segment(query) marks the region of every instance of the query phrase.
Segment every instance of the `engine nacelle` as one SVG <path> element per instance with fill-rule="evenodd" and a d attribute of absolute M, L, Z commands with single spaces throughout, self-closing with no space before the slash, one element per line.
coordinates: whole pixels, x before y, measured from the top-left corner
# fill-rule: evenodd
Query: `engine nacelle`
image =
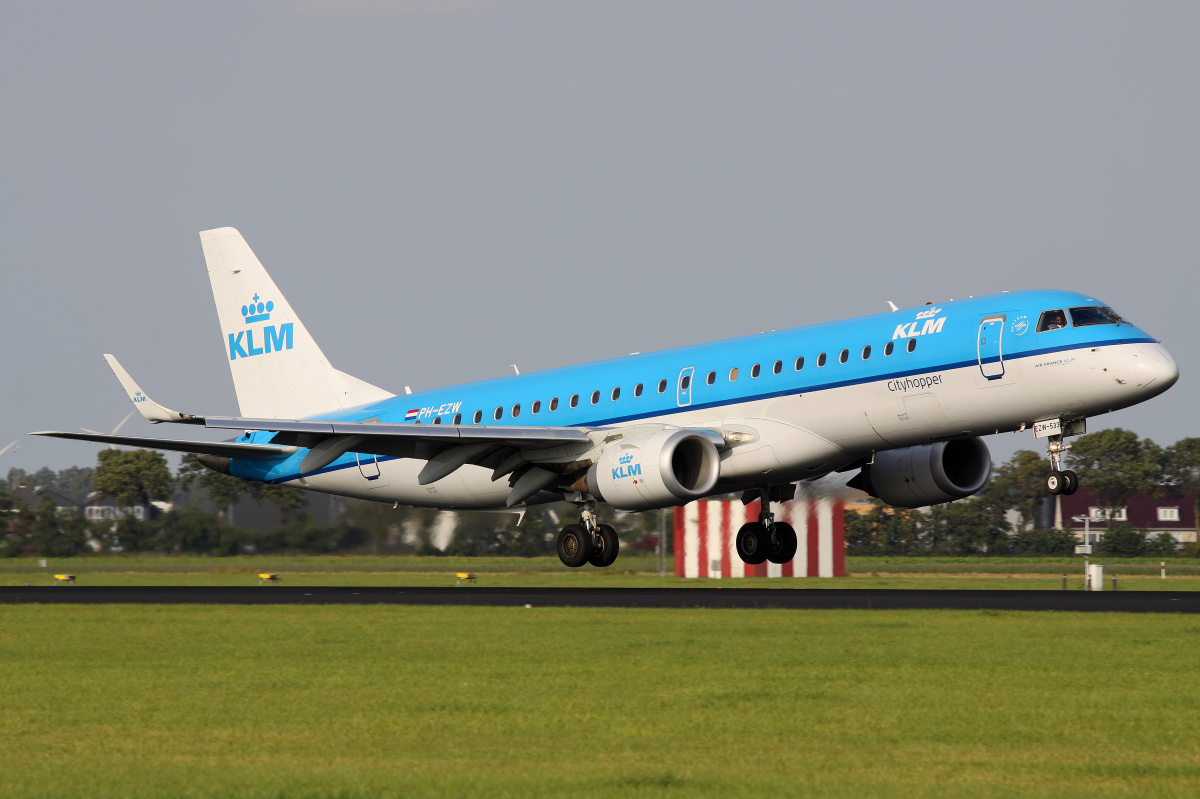
<path fill-rule="evenodd" d="M 991 465 L 990 453 L 981 439 L 973 437 L 876 453 L 873 464 L 867 466 L 847 484 L 858 488 L 896 508 L 917 508 L 964 498 L 981 490 L 990 477 Z"/>
<path fill-rule="evenodd" d="M 665 430 L 615 442 L 603 451 L 598 461 L 588 471 L 586 480 L 589 492 L 616 508 L 623 510 L 645 510 L 681 504 L 711 493 L 718 479 L 720 468 L 718 452 L 713 442 L 701 434 L 686 430 Z"/>

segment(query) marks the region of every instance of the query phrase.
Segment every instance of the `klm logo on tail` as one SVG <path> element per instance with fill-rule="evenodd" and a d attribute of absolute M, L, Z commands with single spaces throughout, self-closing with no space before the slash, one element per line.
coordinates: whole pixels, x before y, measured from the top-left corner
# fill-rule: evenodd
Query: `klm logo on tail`
<path fill-rule="evenodd" d="M 229 349 L 231 362 L 239 357 L 244 358 L 267 354 L 293 348 L 293 323 L 289 322 L 278 326 L 264 325 L 261 329 L 261 346 L 255 346 L 255 329 L 250 329 L 228 334 Z M 250 303 L 241 307 L 241 313 L 246 324 L 269 321 L 271 312 L 275 309 L 273 301 L 262 302 L 256 293 Z"/>
<path fill-rule="evenodd" d="M 634 457 L 631 453 L 626 453 L 619 458 L 619 467 L 612 469 L 612 479 L 620 479 L 622 478 L 641 475 L 641 463 L 633 464 Z"/>

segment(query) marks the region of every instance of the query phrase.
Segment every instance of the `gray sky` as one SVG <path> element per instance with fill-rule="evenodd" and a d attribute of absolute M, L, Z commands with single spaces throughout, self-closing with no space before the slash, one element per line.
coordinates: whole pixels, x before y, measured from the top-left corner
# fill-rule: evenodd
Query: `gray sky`
<path fill-rule="evenodd" d="M 1200 5 L 1193 3 L 873 3 L 545 2 L 394 0 L 156 3 L 129 1 L 6 3 L 0 10 L 0 372 L 0 447 L 32 429 L 112 428 L 131 407 L 100 354 L 113 351 L 154 399 L 182 411 L 233 415 L 237 410 L 197 232 L 226 224 L 240 229 L 337 368 L 394 391 L 499 376 L 515 361 L 525 371 L 881 311 L 889 299 L 903 305 L 1033 287 L 1078 289 L 1102 298 L 1165 342 L 1181 365 L 1181 382 L 1158 400 L 1090 422 L 1090 430 L 1120 424 L 1163 443 L 1200 434 L 1192 392 L 1200 365 L 1194 339 L 1200 206 L 1198 104 Z M 94 465 L 96 445 L 24 438 L 0 469 Z M 1036 442 L 1027 432 L 986 439 L 997 459 Z M 177 436 L 197 431 L 133 419 L 121 432 Z"/>

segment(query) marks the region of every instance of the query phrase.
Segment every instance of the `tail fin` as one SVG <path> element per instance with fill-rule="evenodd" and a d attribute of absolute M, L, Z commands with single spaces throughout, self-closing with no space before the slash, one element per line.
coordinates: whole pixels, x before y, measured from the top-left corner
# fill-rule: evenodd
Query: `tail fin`
<path fill-rule="evenodd" d="M 248 417 L 275 418 L 301 418 L 389 398 L 395 395 L 334 369 L 238 231 L 231 227 L 200 232 L 204 254 L 241 413 Z"/>

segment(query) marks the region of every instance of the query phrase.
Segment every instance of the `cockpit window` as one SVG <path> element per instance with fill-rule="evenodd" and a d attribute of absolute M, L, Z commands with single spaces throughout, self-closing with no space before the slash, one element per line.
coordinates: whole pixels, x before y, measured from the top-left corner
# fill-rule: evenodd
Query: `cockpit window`
<path fill-rule="evenodd" d="M 1090 306 L 1069 309 L 1072 321 L 1075 327 L 1109 324 L 1121 324 L 1124 320 L 1109 307 Z"/>
<path fill-rule="evenodd" d="M 1062 309 L 1043 311 L 1038 321 L 1037 331 L 1038 333 L 1065 328 L 1067 325 L 1066 315 Z"/>

